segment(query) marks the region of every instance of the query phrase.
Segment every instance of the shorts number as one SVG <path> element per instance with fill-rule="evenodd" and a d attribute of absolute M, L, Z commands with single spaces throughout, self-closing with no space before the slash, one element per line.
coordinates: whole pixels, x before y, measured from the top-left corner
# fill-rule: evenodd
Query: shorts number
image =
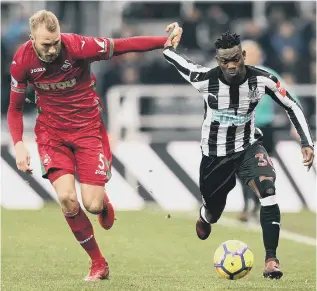
<path fill-rule="evenodd" d="M 255 155 L 256 156 L 254 157 L 259 159 L 258 166 L 267 166 L 267 163 L 269 163 L 271 167 L 275 168 L 274 167 L 272 161 L 268 155 L 267 155 L 265 160 L 264 155 L 263 153 L 259 153 Z"/>
<path fill-rule="evenodd" d="M 100 165 L 99 163 L 98 167 L 100 170 L 104 170 L 105 168 L 105 156 L 101 153 L 100 152 L 99 157 Z"/>

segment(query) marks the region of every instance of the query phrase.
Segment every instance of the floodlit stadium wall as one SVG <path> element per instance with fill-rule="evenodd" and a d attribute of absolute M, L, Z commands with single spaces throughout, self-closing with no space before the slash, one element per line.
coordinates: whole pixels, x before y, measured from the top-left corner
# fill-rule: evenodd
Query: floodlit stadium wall
<path fill-rule="evenodd" d="M 170 129 L 173 127 L 186 129 L 190 128 L 199 131 L 203 115 L 199 114 L 185 117 L 179 114 L 142 116 L 140 112 L 139 99 L 143 96 L 170 98 L 176 97 L 174 93 L 190 98 L 196 98 L 190 86 L 180 86 L 125 86 L 113 87 L 106 96 L 109 113 L 109 129 L 113 143 L 113 160 L 112 177 L 106 188 L 116 209 L 121 210 L 139 210 L 144 208 L 148 202 L 156 203 L 160 207 L 167 211 L 187 211 L 196 210 L 201 202 L 198 184 L 199 165 L 201 154 L 198 140 L 175 139 L 158 141 L 153 139 L 150 132 L 142 132 L 141 128 L 144 124 L 150 124 L 155 128 L 166 127 Z M 1 167 L 1 204 L 4 208 L 13 209 L 37 209 L 43 207 L 44 203 L 50 201 L 58 202 L 53 188 L 48 181 L 41 178 L 41 168 L 36 143 L 30 140 L 26 143 L 30 152 L 34 172 L 32 176 L 18 172 L 15 165 L 14 150 L 11 142 L 7 140 L 2 140 Z M 273 161 L 277 175 L 276 188 L 279 205 L 282 212 L 298 212 L 305 208 L 316 212 L 316 169 L 312 168 L 309 173 L 302 165 L 302 158 L 299 145 L 295 140 L 277 140 Z M 241 184 L 237 181 L 237 185 L 229 194 L 225 211 L 240 211 L 243 207 L 243 201 Z M 76 182 L 77 193 L 80 193 L 79 183 Z"/>

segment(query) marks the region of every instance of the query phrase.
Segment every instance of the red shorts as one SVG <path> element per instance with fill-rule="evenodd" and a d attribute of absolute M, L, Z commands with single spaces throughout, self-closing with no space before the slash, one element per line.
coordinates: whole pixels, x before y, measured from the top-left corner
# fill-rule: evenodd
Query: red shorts
<path fill-rule="evenodd" d="M 106 128 L 102 121 L 92 128 L 86 128 L 74 130 L 53 129 L 42 124 L 37 124 L 35 128 L 36 140 L 38 146 L 38 150 L 42 164 L 43 177 L 48 179 L 53 183 L 56 179 L 65 174 L 77 174 L 80 183 L 102 186 L 110 179 L 111 175 L 112 156 L 108 139 Z"/>

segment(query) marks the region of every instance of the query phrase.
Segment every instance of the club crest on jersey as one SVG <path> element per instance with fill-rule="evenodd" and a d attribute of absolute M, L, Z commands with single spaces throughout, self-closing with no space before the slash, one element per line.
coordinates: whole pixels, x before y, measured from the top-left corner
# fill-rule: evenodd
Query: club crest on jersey
<path fill-rule="evenodd" d="M 97 52 L 103 53 L 106 53 L 107 49 L 107 44 L 105 40 L 101 41 L 100 41 L 96 38 L 94 38 L 95 42 L 101 47 L 99 48 L 103 48 Z"/>
<path fill-rule="evenodd" d="M 62 65 L 61 70 L 66 71 L 68 71 L 72 66 L 72 64 L 68 61 L 70 60 L 65 60 L 63 66 Z"/>
<path fill-rule="evenodd" d="M 259 96 L 259 92 L 258 88 L 255 85 L 251 86 L 251 87 L 248 94 L 248 98 L 249 98 L 251 103 L 253 103 L 257 102 L 258 96 Z"/>

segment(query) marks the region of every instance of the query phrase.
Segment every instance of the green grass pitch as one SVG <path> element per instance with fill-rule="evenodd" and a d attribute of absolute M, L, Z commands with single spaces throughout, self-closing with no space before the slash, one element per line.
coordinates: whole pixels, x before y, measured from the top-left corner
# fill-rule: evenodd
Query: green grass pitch
<path fill-rule="evenodd" d="M 2 209 L 2 249 L 1 290 L 5 291 L 60 290 L 118 290 L 122 291 L 137 290 L 188 291 L 201 290 L 309 290 L 316 290 L 316 247 L 281 239 L 278 252 L 284 274 L 281 280 L 264 279 L 262 275 L 264 254 L 261 233 L 220 225 L 214 226 L 211 236 L 207 241 L 200 241 L 195 235 L 195 216 L 175 213 L 171 212 L 171 218 L 166 218 L 166 212 L 149 208 L 139 212 L 118 212 L 114 227 L 108 231 L 103 230 L 98 224 L 95 216 L 89 215 L 94 226 L 97 240 L 110 265 L 110 279 L 99 282 L 86 282 L 82 280 L 87 273 L 89 265 L 88 257 L 74 238 L 57 205 L 47 205 L 44 209 L 37 211 L 10 211 Z M 213 267 L 213 253 L 220 243 L 229 239 L 239 239 L 248 244 L 255 254 L 255 264 L 249 275 L 239 281 L 229 281 L 219 277 Z M 315 214 L 304 212 L 299 214 L 287 214 L 282 228 L 315 238 Z"/>

